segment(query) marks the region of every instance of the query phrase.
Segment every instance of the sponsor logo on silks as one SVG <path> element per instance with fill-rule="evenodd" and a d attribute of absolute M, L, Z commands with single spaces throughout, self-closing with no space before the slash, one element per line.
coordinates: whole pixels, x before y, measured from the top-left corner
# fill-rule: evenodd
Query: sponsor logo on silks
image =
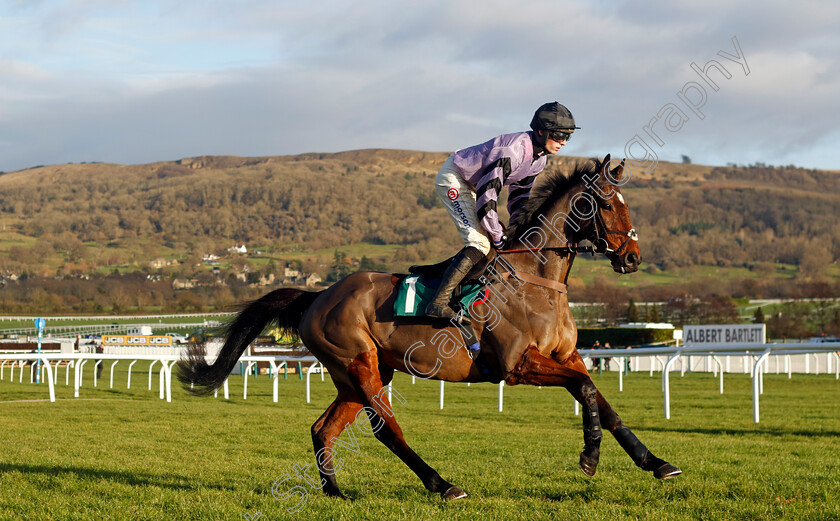
<path fill-rule="evenodd" d="M 450 200 L 455 201 L 459 196 L 459 191 L 455 188 L 450 188 L 447 193 Z"/>
<path fill-rule="evenodd" d="M 462 222 L 467 229 L 471 229 L 470 222 L 463 209 L 458 201 L 453 201 L 453 205 L 457 214 L 460 216 Z"/>

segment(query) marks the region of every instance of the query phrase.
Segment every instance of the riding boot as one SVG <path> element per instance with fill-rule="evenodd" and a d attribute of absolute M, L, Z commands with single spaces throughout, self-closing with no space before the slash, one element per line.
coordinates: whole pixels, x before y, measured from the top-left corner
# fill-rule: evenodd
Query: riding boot
<path fill-rule="evenodd" d="M 458 316 L 449 304 L 453 291 L 473 267 L 477 263 L 485 256 L 475 247 L 464 247 L 455 257 L 443 274 L 440 284 L 432 300 L 425 309 L 425 316 L 435 318 L 453 319 Z M 464 325 L 472 324 L 467 317 L 462 317 L 460 323 Z"/>

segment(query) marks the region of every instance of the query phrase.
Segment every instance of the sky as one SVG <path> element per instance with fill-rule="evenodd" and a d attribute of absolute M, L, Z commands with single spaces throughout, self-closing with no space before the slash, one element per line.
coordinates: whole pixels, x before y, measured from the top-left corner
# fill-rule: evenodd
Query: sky
<path fill-rule="evenodd" d="M 500 134 L 526 130 L 537 106 L 555 100 L 569 107 L 580 127 L 560 154 L 623 157 L 677 162 L 687 155 L 693 163 L 713 165 L 763 163 L 840 170 L 840 2 L 830 0 L 775 1 L 701 0 L 672 1 L 492 0 L 355 1 L 179 0 L 0 0 L 0 171 L 8 172 L 38 165 L 77 162 L 147 163 L 204 155 L 265 156 L 375 148 L 450 151 L 480 143 Z"/>

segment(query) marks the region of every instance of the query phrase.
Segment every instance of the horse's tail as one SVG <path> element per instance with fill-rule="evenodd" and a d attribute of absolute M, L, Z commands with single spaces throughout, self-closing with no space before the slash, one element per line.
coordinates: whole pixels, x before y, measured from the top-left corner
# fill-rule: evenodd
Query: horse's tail
<path fill-rule="evenodd" d="M 217 358 L 212 365 L 207 363 L 203 346 L 194 345 L 188 350 L 186 358 L 179 361 L 177 365 L 177 378 L 188 392 L 194 395 L 209 395 L 222 385 L 250 343 L 270 324 L 276 325 L 284 335 L 295 339 L 299 339 L 299 325 L 304 313 L 321 292 L 309 292 L 291 288 L 283 288 L 271 292 L 258 299 L 247 304 L 242 311 L 223 327 L 223 333 L 226 340 Z"/>

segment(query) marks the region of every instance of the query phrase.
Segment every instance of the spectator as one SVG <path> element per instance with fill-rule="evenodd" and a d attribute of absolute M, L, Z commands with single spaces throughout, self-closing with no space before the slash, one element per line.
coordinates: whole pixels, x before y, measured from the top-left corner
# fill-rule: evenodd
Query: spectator
<path fill-rule="evenodd" d="M 630 361 L 630 357 L 625 357 L 624 362 L 624 371 L 625 375 L 629 374 L 631 371 Z M 628 346 L 624 349 L 631 349 L 631 346 Z"/>
<path fill-rule="evenodd" d="M 601 368 L 601 359 L 594 356 L 592 358 L 592 365 L 591 369 L 593 372 L 597 369 L 600 374 Z M 591 349 L 593 350 L 597 350 L 601 349 L 601 344 L 597 339 Z"/>
<path fill-rule="evenodd" d="M 606 371 L 610 371 L 610 364 L 611 358 L 605 358 L 604 361 L 604 366 Z M 603 347 L 603 349 L 611 349 L 610 343 L 606 342 Z"/>

